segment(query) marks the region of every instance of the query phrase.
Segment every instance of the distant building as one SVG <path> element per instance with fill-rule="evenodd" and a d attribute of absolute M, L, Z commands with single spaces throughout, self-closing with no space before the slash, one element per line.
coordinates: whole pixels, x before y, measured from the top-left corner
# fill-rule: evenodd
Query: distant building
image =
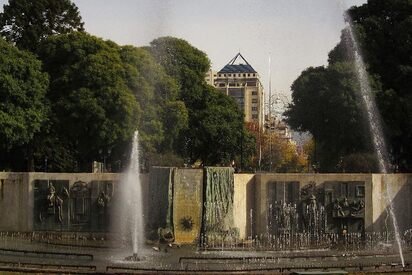
<path fill-rule="evenodd" d="M 206 79 L 207 84 L 212 85 L 210 86 L 215 86 L 215 83 L 214 83 L 217 76 L 217 72 L 212 70 L 209 70 L 206 74 L 205 81 Z"/>
<path fill-rule="evenodd" d="M 287 124 L 282 120 L 274 116 L 269 117 L 267 114 L 265 117 L 265 122 L 264 126 L 265 130 L 272 133 L 276 133 L 279 137 L 288 141 L 292 142 L 292 133 L 289 128 Z"/>
<path fill-rule="evenodd" d="M 235 99 L 238 105 L 245 115 L 245 122 L 250 122 L 257 123 L 262 128 L 264 121 L 263 105 L 264 107 L 264 96 L 263 87 L 261 83 L 259 75 L 239 52 L 232 60 L 219 71 L 217 73 L 210 71 L 206 76 L 206 81 L 211 85 L 217 88 L 218 90 Z"/>

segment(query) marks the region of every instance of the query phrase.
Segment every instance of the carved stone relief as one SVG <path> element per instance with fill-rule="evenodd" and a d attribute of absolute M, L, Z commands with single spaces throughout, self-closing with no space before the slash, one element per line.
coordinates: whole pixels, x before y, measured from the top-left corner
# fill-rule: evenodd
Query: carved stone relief
<path fill-rule="evenodd" d="M 68 203 L 69 195 L 68 188 L 69 184 L 68 181 L 58 181 L 38 180 L 34 182 L 34 205 L 35 203 L 34 212 L 34 228 L 37 230 L 63 230 L 67 229 L 69 223 L 68 220 Z"/>
<path fill-rule="evenodd" d="M 88 229 L 89 227 L 91 215 L 91 191 L 86 182 L 78 181 L 71 186 L 70 191 L 70 223 L 72 228 L 83 229 Z"/>
<path fill-rule="evenodd" d="M 43 230 L 58 231 L 62 230 L 69 231 L 107 231 L 109 227 L 110 202 L 113 195 L 113 183 L 108 181 L 103 181 L 87 183 L 88 182 L 78 181 L 69 186 L 69 181 L 37 180 L 34 183 L 34 218 L 33 225 L 35 230 Z"/>
<path fill-rule="evenodd" d="M 364 233 L 364 227 L 365 206 L 364 197 L 364 182 L 325 182 L 317 186 L 315 182 L 311 182 L 303 187 L 295 186 L 295 182 L 270 182 L 268 186 L 269 197 L 268 222 L 268 229 L 271 234 L 305 232 L 312 234 L 333 233 L 350 232 L 357 232 Z M 298 196 L 285 195 L 285 191 L 291 189 L 297 189 Z M 279 196 L 279 192 L 284 195 Z"/>

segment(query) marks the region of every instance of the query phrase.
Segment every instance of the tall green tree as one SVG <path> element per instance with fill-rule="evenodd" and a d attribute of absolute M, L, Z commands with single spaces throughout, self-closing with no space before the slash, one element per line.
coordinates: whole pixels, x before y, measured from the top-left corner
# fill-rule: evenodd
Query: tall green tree
<path fill-rule="evenodd" d="M 315 153 L 313 161 L 319 162 L 321 171 L 328 172 L 339 170 L 339 162 L 348 155 L 360 152 L 370 152 L 371 148 L 369 140 L 369 134 L 367 125 L 362 110 L 362 102 L 358 92 L 359 88 L 353 64 L 348 62 L 337 62 L 326 68 L 324 67 L 308 68 L 298 77 L 292 85 L 292 102 L 286 113 L 288 123 L 295 129 L 299 131 L 308 131 L 313 135 L 315 142 Z"/>
<path fill-rule="evenodd" d="M 74 159 L 76 163 L 68 163 L 55 169 L 89 171 L 93 160 L 104 160 L 110 156 L 120 158 L 124 150 L 124 146 L 131 140 L 133 131 L 137 129 L 141 108 L 132 92 L 127 86 L 125 69 L 119 53 L 119 47 L 111 42 L 107 42 L 82 32 L 76 32 L 64 35 L 52 36 L 42 44 L 38 53 L 44 64 L 45 70 L 50 74 L 50 88 L 47 96 L 51 103 L 52 114 L 51 118 L 50 135 L 59 141 L 58 143 L 60 152 L 52 152 L 48 159 L 53 158 L 62 154 L 68 154 L 70 159 Z"/>
<path fill-rule="evenodd" d="M 176 147 L 176 143 L 182 130 L 187 128 L 188 118 L 186 106 L 182 101 L 177 100 L 178 94 L 178 84 L 171 76 L 167 75 L 163 67 L 159 65 L 149 51 L 145 48 L 138 48 L 130 46 L 121 47 L 120 54 L 126 70 L 126 82 L 128 86 L 134 94 L 142 109 L 142 116 L 139 123 L 140 138 L 143 149 L 143 158 L 148 165 L 153 164 L 153 155 L 158 154 L 172 153 Z"/>
<path fill-rule="evenodd" d="M 356 36 L 360 44 L 364 58 L 368 66 L 368 72 L 380 81 L 382 87 L 377 93 L 377 102 L 384 121 L 385 130 L 394 163 L 402 171 L 411 171 L 412 163 L 412 146 L 411 142 L 412 136 L 412 95 L 411 91 L 412 81 L 412 2 L 408 0 L 369 0 L 367 4 L 357 7 L 353 7 L 348 11 L 356 30 Z"/>
<path fill-rule="evenodd" d="M 74 31 L 79 31 L 83 30 L 83 23 L 77 7 L 69 0 L 9 0 L 9 3 L 3 6 L 3 13 L 0 13 L 0 34 L 8 41 L 12 42 L 21 49 L 26 49 L 35 52 L 40 42 L 52 35 L 68 33 Z"/>
<path fill-rule="evenodd" d="M 244 127 L 243 119 L 243 115 L 234 101 L 230 98 L 209 86 L 205 88 L 205 91 L 203 100 L 205 105 L 202 109 L 192 110 L 190 120 L 189 128 L 186 132 L 184 138 L 186 144 L 187 156 L 193 161 L 200 159 L 204 165 L 223 165 L 228 164 L 233 160 L 241 153 L 242 142 L 245 142 L 244 147 L 247 148 L 247 142 L 251 140 L 247 138 L 248 134 Z"/>
<path fill-rule="evenodd" d="M 179 93 L 178 97 L 185 105 L 188 111 L 188 128 L 181 132 L 178 144 L 178 152 L 192 163 L 198 160 L 207 165 L 227 164 L 241 154 L 242 148 L 250 148 L 246 142 L 253 144 L 253 140 L 245 128 L 243 122 L 243 115 L 233 100 L 206 84 L 204 77 L 210 66 L 210 62 L 205 53 L 194 47 L 184 40 L 171 37 L 162 37 L 151 42 L 150 49 L 157 61 L 164 67 L 166 72 L 176 80 L 179 86 Z"/>
<path fill-rule="evenodd" d="M 47 74 L 42 71 L 41 62 L 32 54 L 28 52 L 19 50 L 14 46 L 0 38 L 0 127 L 0 169 L 7 169 L 22 170 L 27 169 L 24 159 L 28 160 L 32 159 L 31 143 L 35 134 L 40 131 L 43 124 L 47 118 L 47 105 L 44 104 L 45 96 L 49 82 Z M 20 154 L 17 156 L 12 153 L 18 150 Z"/>
<path fill-rule="evenodd" d="M 165 69 L 168 74 L 178 81 L 180 91 L 179 96 L 181 100 L 183 100 L 188 108 L 193 108 L 200 107 L 203 103 L 203 95 L 206 89 L 204 77 L 206 73 L 210 68 L 210 61 L 205 53 L 194 47 L 184 40 L 172 37 L 162 37 L 151 41 L 150 48 L 152 53 L 156 59 Z"/>
<path fill-rule="evenodd" d="M 360 104 L 359 89 L 355 75 L 346 73 L 353 70 L 353 46 L 347 30 L 343 30 L 340 43 L 329 53 L 329 67 L 323 68 L 309 69 L 302 73 L 292 86 L 294 100 L 288 112 L 289 121 L 295 128 L 310 131 L 315 138 L 317 153 L 321 160 L 321 168 L 328 171 L 332 170 L 337 161 L 341 169 L 369 172 L 376 171 L 376 160 L 371 163 L 374 158 L 370 142 L 370 135 L 366 121 L 366 117 L 363 113 L 364 107 Z M 409 171 L 412 164 L 412 146 L 410 142 L 412 135 L 412 96 L 410 89 L 412 78 L 412 2 L 408 0 L 369 0 L 367 4 L 357 7 L 352 7 L 348 12 L 368 70 L 370 83 L 377 99 L 378 107 L 383 118 L 385 134 L 388 142 L 393 163 L 402 171 Z M 347 89 L 342 86 L 344 82 L 351 83 L 352 88 L 343 93 Z M 311 100 L 303 93 L 312 91 Z M 336 101 L 337 104 L 330 105 L 330 100 Z M 313 105 L 304 107 L 305 103 Z M 325 109 L 333 110 L 326 113 Z M 317 118 L 312 114 L 319 114 Z M 322 99 L 326 96 L 327 101 Z"/>

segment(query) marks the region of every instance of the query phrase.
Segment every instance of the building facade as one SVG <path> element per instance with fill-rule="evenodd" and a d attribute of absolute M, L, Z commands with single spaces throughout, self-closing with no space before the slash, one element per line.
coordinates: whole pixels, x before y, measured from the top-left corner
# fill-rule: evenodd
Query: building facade
<path fill-rule="evenodd" d="M 206 74 L 205 79 L 207 84 L 212 85 L 210 86 L 215 86 L 215 81 L 217 76 L 217 72 L 212 70 L 209 70 Z"/>
<path fill-rule="evenodd" d="M 206 76 L 206 81 L 220 91 L 233 98 L 243 112 L 245 122 L 256 123 L 262 128 L 264 121 L 264 91 L 259 75 L 239 52 L 233 59 L 218 72 L 209 71 Z"/>
<path fill-rule="evenodd" d="M 276 117 L 277 116 L 269 115 L 265 115 L 265 120 L 264 127 L 265 131 L 272 133 L 276 133 L 279 137 L 290 142 L 292 142 L 292 133 L 289 128 L 285 121 Z"/>

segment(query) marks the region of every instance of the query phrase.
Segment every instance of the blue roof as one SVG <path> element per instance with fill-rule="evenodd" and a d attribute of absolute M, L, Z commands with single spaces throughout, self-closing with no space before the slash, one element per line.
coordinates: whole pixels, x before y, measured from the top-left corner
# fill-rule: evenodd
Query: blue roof
<path fill-rule="evenodd" d="M 229 64 L 225 66 L 218 72 L 221 73 L 256 73 L 256 71 L 249 65 L 244 64 L 234 65 L 229 65 Z"/>
<path fill-rule="evenodd" d="M 256 73 L 256 72 L 253 68 L 239 52 L 231 61 L 221 69 L 218 73 Z M 235 64 L 235 63 L 237 59 L 241 59 L 241 61 L 239 61 L 243 63 Z"/>

